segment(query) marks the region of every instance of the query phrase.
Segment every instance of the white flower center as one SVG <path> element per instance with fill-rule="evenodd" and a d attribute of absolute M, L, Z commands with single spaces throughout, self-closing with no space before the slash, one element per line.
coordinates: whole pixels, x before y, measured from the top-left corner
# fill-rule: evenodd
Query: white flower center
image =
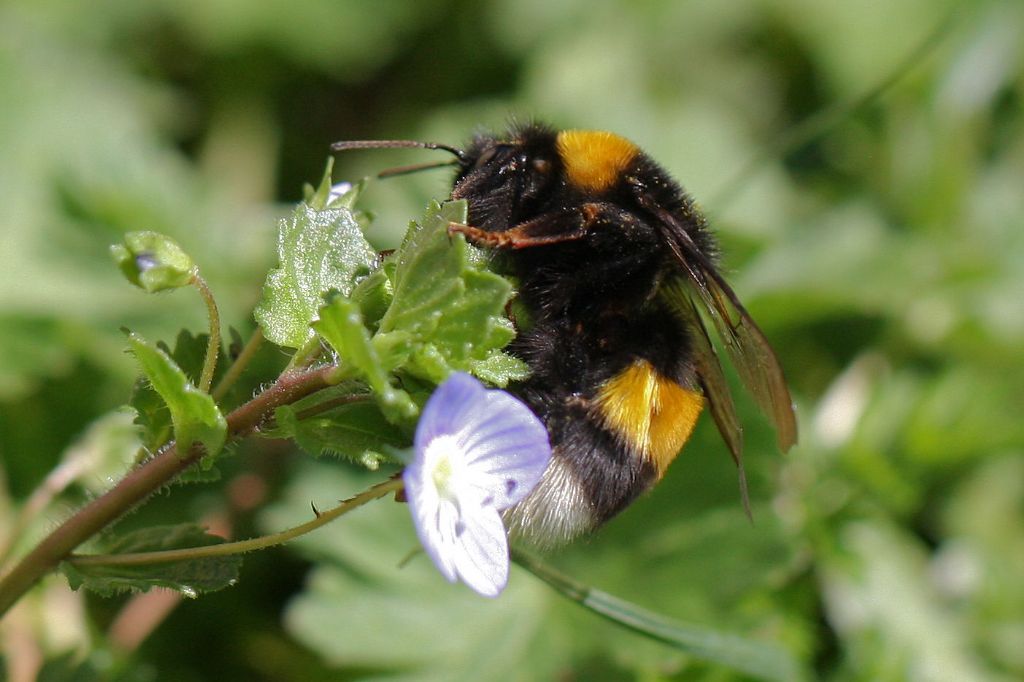
<path fill-rule="evenodd" d="M 463 455 L 454 436 L 447 434 L 436 436 L 427 446 L 424 456 L 432 480 L 437 490 L 439 496 L 451 500 L 456 500 L 457 477 Z"/>

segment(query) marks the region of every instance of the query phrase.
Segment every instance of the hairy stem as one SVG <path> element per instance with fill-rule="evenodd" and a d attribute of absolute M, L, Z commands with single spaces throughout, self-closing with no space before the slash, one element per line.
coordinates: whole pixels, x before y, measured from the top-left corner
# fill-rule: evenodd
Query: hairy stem
<path fill-rule="evenodd" d="M 53 531 L 22 559 L 0 582 L 0 615 L 4 614 L 29 589 L 46 574 L 52 570 L 78 546 L 116 520 L 200 459 L 203 454 L 202 447 L 194 446 L 186 452 L 180 452 L 173 441 L 155 456 L 132 470 L 111 489 L 82 508 Z M 326 366 L 313 370 L 285 373 L 270 387 L 227 416 L 229 438 L 238 438 L 250 432 L 277 407 L 288 404 L 330 385 L 334 366 Z"/>
<path fill-rule="evenodd" d="M 315 517 L 309 521 L 284 531 L 247 540 L 188 548 L 147 552 L 101 555 L 72 556 L 69 561 L 78 566 L 103 565 L 133 566 L 236 555 L 267 548 L 287 542 L 310 532 L 367 503 L 403 488 L 402 478 L 395 477 L 379 483 L 344 501 L 327 511 L 317 512 Z"/>
<path fill-rule="evenodd" d="M 193 275 L 192 282 L 196 287 L 203 299 L 208 311 L 210 331 L 207 348 L 198 388 L 204 392 L 209 392 L 216 366 L 221 343 L 219 311 L 214 298 L 206 282 L 196 271 Z"/>

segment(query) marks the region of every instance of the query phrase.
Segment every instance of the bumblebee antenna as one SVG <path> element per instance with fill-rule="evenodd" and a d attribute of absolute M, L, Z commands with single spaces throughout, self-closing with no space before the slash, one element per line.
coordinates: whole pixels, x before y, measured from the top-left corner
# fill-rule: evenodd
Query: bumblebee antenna
<path fill-rule="evenodd" d="M 378 178 L 382 179 L 414 173 L 421 171 L 457 165 L 459 160 L 449 160 L 451 161 L 433 162 L 390 168 L 382 171 L 377 174 Z"/>
<path fill-rule="evenodd" d="M 378 149 L 401 148 L 421 148 L 447 151 L 455 156 L 459 161 L 463 161 L 465 157 L 465 152 L 455 147 L 439 143 L 426 142 L 411 140 L 352 140 L 350 141 L 340 141 L 331 145 L 331 151 L 343 151 L 357 149 Z"/>

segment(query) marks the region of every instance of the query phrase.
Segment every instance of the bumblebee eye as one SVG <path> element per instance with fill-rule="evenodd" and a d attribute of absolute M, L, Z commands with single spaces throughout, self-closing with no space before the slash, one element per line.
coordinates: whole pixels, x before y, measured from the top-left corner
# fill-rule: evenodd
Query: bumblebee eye
<path fill-rule="evenodd" d="M 537 158 L 533 160 L 532 165 L 533 169 L 538 173 L 543 175 L 547 175 L 550 171 L 551 167 L 551 163 L 547 160 L 542 158 Z"/>

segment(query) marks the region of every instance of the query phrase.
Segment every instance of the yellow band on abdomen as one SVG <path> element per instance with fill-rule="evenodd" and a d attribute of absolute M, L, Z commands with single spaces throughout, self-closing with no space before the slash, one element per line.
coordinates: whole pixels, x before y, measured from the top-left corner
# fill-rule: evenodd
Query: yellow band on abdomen
<path fill-rule="evenodd" d="M 595 402 L 605 426 L 633 447 L 656 468 L 660 478 L 691 435 L 703 406 L 703 396 L 658 373 L 649 362 L 639 359 L 601 386 Z"/>

